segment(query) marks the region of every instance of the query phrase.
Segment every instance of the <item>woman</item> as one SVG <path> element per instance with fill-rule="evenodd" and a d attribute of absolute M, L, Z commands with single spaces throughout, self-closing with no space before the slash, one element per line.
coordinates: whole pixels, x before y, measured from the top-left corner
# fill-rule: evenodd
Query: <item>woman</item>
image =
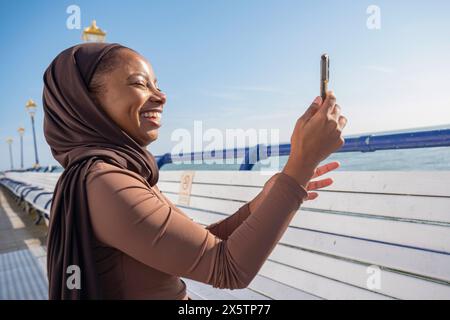
<path fill-rule="evenodd" d="M 45 136 L 55 158 L 65 169 L 56 186 L 52 203 L 48 239 L 49 299 L 187 299 L 186 286 L 180 277 L 190 278 L 220 288 L 245 288 L 255 276 L 285 231 L 302 202 L 317 197 L 317 193 L 309 191 L 332 184 L 331 179 L 309 182 L 312 178 L 339 167 L 336 162 L 317 168 L 318 164 L 344 143 L 341 132 L 347 122 L 331 92 L 323 103 L 319 96 L 297 122 L 291 138 L 291 154 L 285 167 L 266 182 L 262 191 L 253 199 L 227 218 L 205 228 L 194 222 L 164 196 L 157 187 L 158 169 L 154 158 L 145 148 L 157 138 L 166 97 L 158 87 L 153 69 L 146 59 L 134 51 L 118 44 L 89 43 L 75 46 L 64 51 L 57 56 L 45 72 L 43 100 L 45 114 L 44 125 Z"/>

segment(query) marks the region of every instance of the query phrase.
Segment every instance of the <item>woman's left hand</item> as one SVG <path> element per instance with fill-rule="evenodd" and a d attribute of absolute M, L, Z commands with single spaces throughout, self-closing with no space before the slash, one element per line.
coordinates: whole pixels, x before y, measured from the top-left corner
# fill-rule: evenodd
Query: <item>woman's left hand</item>
<path fill-rule="evenodd" d="M 307 186 L 308 196 L 305 200 L 313 200 L 317 198 L 319 193 L 315 192 L 310 192 L 310 191 L 319 189 L 324 188 L 329 186 L 334 182 L 332 178 L 327 178 L 323 179 L 314 181 L 310 181 Z M 336 169 L 339 168 L 340 164 L 339 162 L 330 162 L 330 163 L 317 167 L 313 176 L 312 179 L 316 178 Z"/>

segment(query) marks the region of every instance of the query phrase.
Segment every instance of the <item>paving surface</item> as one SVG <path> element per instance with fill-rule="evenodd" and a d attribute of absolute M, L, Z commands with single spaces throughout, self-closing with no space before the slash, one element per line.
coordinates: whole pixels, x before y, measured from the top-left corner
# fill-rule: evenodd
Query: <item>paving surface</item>
<path fill-rule="evenodd" d="M 47 230 L 47 226 L 42 222 L 38 225 L 34 224 L 35 215 L 27 213 L 19 207 L 5 189 L 0 188 L 0 300 L 19 299 L 48 299 L 47 290 L 48 284 L 46 276 L 46 254 L 45 245 Z"/>

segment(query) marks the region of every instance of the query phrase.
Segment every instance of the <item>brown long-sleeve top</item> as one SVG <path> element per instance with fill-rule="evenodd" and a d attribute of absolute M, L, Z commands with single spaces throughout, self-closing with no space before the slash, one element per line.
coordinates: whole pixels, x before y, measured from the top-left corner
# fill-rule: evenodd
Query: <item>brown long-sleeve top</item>
<path fill-rule="evenodd" d="M 240 207 L 237 212 L 205 228 L 191 219 L 160 192 L 157 186 L 151 187 L 136 173 L 99 161 L 87 177 L 86 184 L 90 217 L 94 232 L 94 254 L 102 292 L 106 299 L 187 299 L 186 286 L 180 276 L 212 285 L 213 287 L 233 289 L 245 288 L 256 275 L 287 228 L 307 193 L 293 178 L 283 173 L 277 173 L 266 182 L 262 190 L 253 201 L 258 197 L 258 204 L 250 214 L 249 202 Z"/>

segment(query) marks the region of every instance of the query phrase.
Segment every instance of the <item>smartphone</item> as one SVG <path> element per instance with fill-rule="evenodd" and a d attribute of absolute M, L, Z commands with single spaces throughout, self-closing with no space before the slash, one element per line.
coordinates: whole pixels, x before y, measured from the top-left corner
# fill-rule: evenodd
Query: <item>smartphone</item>
<path fill-rule="evenodd" d="M 322 101 L 324 101 L 326 97 L 326 94 L 328 90 L 329 74 L 329 64 L 330 66 L 329 57 L 326 53 L 321 56 L 321 69 L 320 74 L 321 72 L 320 81 L 320 94 L 322 98 Z"/>

